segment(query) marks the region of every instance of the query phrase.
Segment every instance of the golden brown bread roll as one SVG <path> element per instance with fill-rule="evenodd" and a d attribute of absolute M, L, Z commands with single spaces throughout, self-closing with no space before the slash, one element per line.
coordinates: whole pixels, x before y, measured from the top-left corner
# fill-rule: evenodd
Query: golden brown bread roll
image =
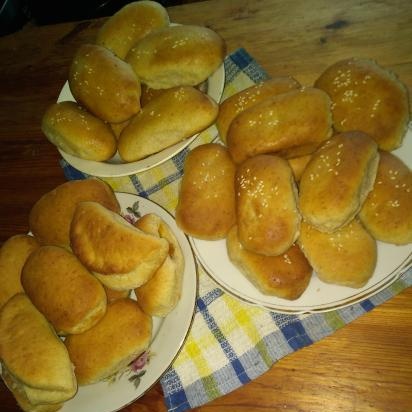
<path fill-rule="evenodd" d="M 365 227 L 374 238 L 381 241 L 400 245 L 407 244 L 412 242 L 412 171 L 398 157 L 389 152 L 381 151 L 377 173 L 374 186 L 363 204 L 359 214 L 360 219 Z"/>
<path fill-rule="evenodd" d="M 376 240 L 364 229 L 356 218 L 348 224 L 342 227 L 333 233 L 329 233 L 321 232 L 305 222 L 302 222 L 299 243 L 305 255 L 319 278 L 324 282 L 356 288 L 364 286 L 373 274 L 376 266 L 377 252 Z"/>
<path fill-rule="evenodd" d="M 149 34 L 136 43 L 127 55 L 126 60 L 132 67 L 139 79 L 153 89 L 165 89 L 181 85 L 194 86 L 203 82 L 222 64 L 226 51 L 225 43 L 217 33 L 206 27 L 190 25 L 180 25 L 163 28 Z"/>
<path fill-rule="evenodd" d="M 299 207 L 303 218 L 310 224 L 314 226 L 320 231 L 331 232 L 349 223 L 358 213 L 362 205 L 373 186 L 375 180 L 379 159 L 376 142 L 367 135 L 361 132 L 346 132 L 335 136 L 326 142 L 312 155 L 312 159 L 306 167 L 300 181 L 299 200 Z"/>
<path fill-rule="evenodd" d="M 151 32 L 155 30 L 169 25 L 169 17 L 167 11 L 161 4 L 154 1 L 148 1 L 143 0 L 130 3 L 126 5 L 110 17 L 106 21 L 100 29 L 97 35 L 96 43 L 110 50 L 120 58 L 124 59 L 129 51 L 136 42 Z"/>
<path fill-rule="evenodd" d="M 218 111 L 218 105 L 209 96 L 190 86 L 184 86 L 167 90 L 149 103 L 133 118 L 128 126 L 122 131 L 118 143 L 119 154 L 125 162 L 135 161 L 156 153 L 205 129 L 215 121 Z"/>
<path fill-rule="evenodd" d="M 110 127 L 114 135 L 117 140 L 119 139 L 120 135 L 125 128 L 130 122 L 133 117 L 121 123 L 110 123 Z M 117 143 L 116 144 L 117 146 Z"/>
<path fill-rule="evenodd" d="M 167 240 L 143 232 L 135 227 L 120 215 L 109 210 L 95 202 L 81 202 L 76 208 L 73 217 L 70 234 L 71 244 L 74 253 L 79 259 L 103 284 L 112 289 L 123 290 L 136 288 L 150 279 L 163 262 L 169 252 L 169 244 Z"/>
<path fill-rule="evenodd" d="M 42 119 L 42 131 L 50 142 L 68 154 L 89 160 L 98 161 L 104 161 L 109 159 L 116 153 L 116 140 L 114 135 L 109 126 L 101 120 L 85 110 L 75 102 L 65 101 L 66 102 L 55 103 L 48 107 Z"/>
<path fill-rule="evenodd" d="M 117 300 L 124 298 L 128 298 L 130 295 L 131 290 L 128 289 L 124 290 L 115 290 L 103 285 L 104 289 L 106 293 L 107 303 L 109 304 Z"/>
<path fill-rule="evenodd" d="M 251 252 L 271 256 L 283 254 L 290 248 L 297 238 L 301 219 L 297 206 L 297 191 L 291 168 L 286 160 L 274 155 L 257 155 L 245 161 L 237 167 L 235 182 L 238 237 L 243 247 Z"/>
<path fill-rule="evenodd" d="M 139 81 L 129 64 L 117 57 L 110 51 L 102 46 L 90 44 L 83 44 L 77 51 L 71 64 L 69 74 L 69 84 L 71 92 L 76 101 L 102 120 L 112 123 L 119 123 L 127 120 L 139 111 L 140 107 L 140 98 L 141 90 Z"/>
<path fill-rule="evenodd" d="M 182 231 L 193 237 L 208 240 L 223 239 L 236 221 L 234 181 L 235 166 L 225 147 L 218 144 L 211 143 L 198 146 L 187 155 L 184 165 L 184 172 L 180 187 L 179 198 L 175 214 L 176 222 Z"/>
<path fill-rule="evenodd" d="M 53 329 L 46 319 L 34 306 L 25 293 L 19 293 L 7 301 L 0 311 L 0 358 L 2 362 L 2 368 L 7 370 L 9 386 L 14 389 L 19 388 L 24 392 L 28 402 L 33 405 L 46 404 L 58 404 L 72 398 L 77 390 L 77 384 L 72 364 L 67 351 L 62 341 L 58 338 Z"/>
<path fill-rule="evenodd" d="M 143 107 L 147 105 L 150 101 L 162 94 L 169 89 L 155 89 L 151 88 L 144 84 L 142 84 L 141 101 L 141 107 Z"/>
<path fill-rule="evenodd" d="M 136 301 L 129 299 L 120 299 L 108 305 L 107 312 L 101 321 L 91 329 L 79 335 L 71 335 L 66 338 L 65 343 L 71 359 L 74 364 L 76 377 L 79 385 L 88 385 L 102 380 L 114 374 L 127 366 L 147 349 L 151 340 L 152 332 L 152 318 L 142 311 Z"/>
<path fill-rule="evenodd" d="M 75 255 L 63 248 L 56 246 L 42 246 L 32 253 L 27 260 L 22 271 L 21 280 L 24 290 L 38 310 L 43 314 L 53 326 L 59 335 L 76 334 L 84 332 L 98 322 L 103 316 L 106 310 L 106 295 L 102 285 L 80 262 Z"/>
<path fill-rule="evenodd" d="M 35 251 L 40 245 L 34 237 L 27 235 L 14 235 L 5 241 L 0 250 L 0 308 L 5 304 L 7 300 L 16 294 L 24 292 L 21 282 L 21 271 L 27 259 L 33 251 Z"/>
<path fill-rule="evenodd" d="M 158 216 L 152 213 L 148 213 L 136 221 L 135 226 L 145 232 L 166 239 L 169 243 L 169 250 L 168 255 L 162 264 L 148 281 L 135 290 L 138 303 L 144 312 L 152 316 L 165 317 L 172 311 L 178 302 L 181 296 L 182 280 L 184 269 L 184 257 L 179 243 L 172 230 L 165 221 Z"/>
<path fill-rule="evenodd" d="M 289 164 L 291 168 L 296 182 L 299 182 L 302 175 L 304 171 L 312 156 L 312 154 L 308 154 L 310 155 L 306 155 L 287 159 Z"/>
<path fill-rule="evenodd" d="M 370 135 L 378 144 L 379 148 L 386 150 L 392 150 L 400 146 L 407 129 L 409 118 L 409 106 L 407 89 L 396 76 L 395 74 L 379 66 L 376 62 L 366 59 L 352 59 L 341 60 L 327 68 L 315 82 L 315 86 L 325 91 L 330 96 L 332 101 L 333 125 L 336 131 L 340 132 L 356 130 L 362 131 Z"/>
<path fill-rule="evenodd" d="M 276 296 L 285 299 L 294 300 L 300 297 L 307 287 L 311 277 L 312 269 L 306 258 L 300 249 L 296 244 L 292 245 L 285 253 L 277 256 L 267 256 L 248 251 L 242 245 L 239 240 L 236 225 L 229 232 L 226 242 L 229 257 L 232 262 L 256 287 L 263 294 Z"/>
<path fill-rule="evenodd" d="M 330 100 L 327 94 L 321 90 L 313 88 L 302 88 L 268 98 L 237 115 L 230 125 L 227 135 L 227 143 L 230 154 L 236 163 L 240 163 L 246 159 L 255 155 L 275 152 L 287 158 L 300 156 L 312 153 L 319 144 L 332 135 L 332 122 L 330 106 Z"/>
<path fill-rule="evenodd" d="M 71 222 L 75 207 L 80 201 L 94 201 L 102 204 L 107 208 L 116 212 L 120 212 L 120 206 L 110 186 L 100 179 L 94 178 L 88 178 L 83 180 L 75 180 L 69 181 L 58 186 L 52 190 L 44 194 L 33 206 L 29 215 L 29 226 L 31 231 L 40 243 L 46 245 L 56 245 L 70 248 L 70 240 L 69 235 Z"/>
<path fill-rule="evenodd" d="M 299 88 L 300 84 L 294 79 L 290 77 L 275 77 L 257 84 L 249 87 L 225 99 L 220 105 L 219 112 L 216 123 L 220 138 L 226 143 L 227 139 L 227 132 L 231 123 L 236 116 L 250 107 L 253 106 L 267 98 Z"/>

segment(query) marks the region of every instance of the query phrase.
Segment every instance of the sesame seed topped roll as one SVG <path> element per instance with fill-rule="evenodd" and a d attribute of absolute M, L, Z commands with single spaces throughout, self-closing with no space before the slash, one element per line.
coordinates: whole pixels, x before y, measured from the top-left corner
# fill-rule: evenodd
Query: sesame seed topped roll
<path fill-rule="evenodd" d="M 180 188 L 178 204 L 176 208 L 176 221 L 181 230 L 193 237 L 206 240 L 215 240 L 225 238 L 229 230 L 236 223 L 234 182 L 235 166 L 225 147 L 218 144 L 211 143 L 198 146 L 190 152 L 186 158 L 184 166 L 184 173 Z"/>
<path fill-rule="evenodd" d="M 235 181 L 238 232 L 239 240 L 244 248 L 252 252 L 270 256 L 280 255 L 290 248 L 298 236 L 301 217 L 297 208 L 297 192 L 292 171 L 287 161 L 277 156 L 271 155 L 258 155 L 243 162 L 237 169 Z"/>
<path fill-rule="evenodd" d="M 392 72 L 381 67 L 374 61 L 366 59 L 346 59 L 338 62 L 326 69 L 316 81 L 314 85 L 328 93 L 332 101 L 333 125 L 337 132 L 356 130 L 365 132 L 375 139 L 380 149 L 387 150 L 392 150 L 400 146 L 407 129 L 409 118 L 409 106 L 407 89 Z"/>
<path fill-rule="evenodd" d="M 359 132 L 347 132 L 335 136 L 323 144 L 312 156 L 301 177 L 299 189 L 299 205 L 302 216 L 305 221 L 323 232 L 332 232 L 350 222 L 359 211 L 368 194 L 372 188 L 375 180 L 379 159 L 379 155 L 375 141 L 365 133 Z"/>

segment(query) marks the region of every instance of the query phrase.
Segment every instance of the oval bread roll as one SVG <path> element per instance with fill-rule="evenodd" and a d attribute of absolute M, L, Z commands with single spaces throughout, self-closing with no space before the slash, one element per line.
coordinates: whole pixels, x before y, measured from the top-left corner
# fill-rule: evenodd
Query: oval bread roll
<path fill-rule="evenodd" d="M 138 303 L 144 312 L 152 316 L 165 317 L 172 311 L 178 302 L 181 296 L 182 280 L 184 269 L 184 257 L 178 241 L 171 229 L 163 219 L 152 213 L 148 213 L 135 222 L 136 227 L 145 232 L 166 239 L 169 243 L 169 252 L 164 262 L 147 282 L 135 290 Z"/>
<path fill-rule="evenodd" d="M 7 300 L 16 294 L 24 292 L 21 282 L 21 271 L 27 259 L 33 251 L 34 251 L 40 246 L 37 240 L 33 236 L 23 235 L 14 235 L 6 240 L 1 247 L 0 252 L 0 308 L 5 304 Z"/>
<path fill-rule="evenodd" d="M 367 232 L 356 218 L 348 224 L 342 227 L 333 233 L 329 233 L 321 232 L 305 222 L 302 222 L 299 243 L 305 255 L 319 278 L 323 281 L 328 283 L 357 288 L 364 286 L 372 275 L 376 266 L 377 254 L 377 247 L 375 239 Z"/>
<path fill-rule="evenodd" d="M 125 162 L 135 161 L 156 153 L 205 129 L 214 122 L 218 113 L 218 106 L 209 96 L 190 86 L 183 86 L 168 90 L 150 102 L 134 117 L 130 123 L 122 132 L 118 141 L 118 150 L 120 155 Z"/>
<path fill-rule="evenodd" d="M 227 139 L 227 132 L 231 123 L 236 116 L 250 107 L 255 105 L 263 100 L 272 96 L 290 91 L 290 90 L 300 88 L 300 84 L 294 79 L 290 77 L 275 77 L 257 84 L 249 87 L 225 99 L 220 105 L 219 112 L 216 123 L 220 138 L 226 143 Z"/>
<path fill-rule="evenodd" d="M 130 65 L 125 62 L 116 56 L 110 51 L 102 46 L 90 44 L 83 44 L 77 51 L 71 64 L 69 72 L 69 84 L 71 92 L 76 101 L 102 120 L 112 123 L 120 123 L 127 120 L 139 111 L 141 90 L 140 83 Z"/>
<path fill-rule="evenodd" d="M 88 112 L 74 102 L 68 101 L 53 104 L 47 109 L 42 119 L 42 123 L 41 127 L 48 140 L 60 149 L 67 153 L 84 159 L 96 161 L 104 161 L 109 159 L 115 154 L 117 147 L 115 136 L 108 125 L 98 118 Z"/>
<path fill-rule="evenodd" d="M 82 201 L 92 201 L 99 202 L 107 208 L 116 212 L 120 212 L 120 206 L 110 186 L 100 179 L 94 178 L 89 178 L 82 180 L 75 180 L 69 181 L 60 185 L 43 195 L 33 206 L 29 215 L 29 226 L 31 231 L 39 242 L 44 245 L 56 245 L 70 248 L 70 240 L 69 235 L 71 223 L 74 211 L 78 203 Z"/>
<path fill-rule="evenodd" d="M 223 39 L 214 31 L 205 27 L 189 25 L 179 25 L 160 29 L 146 36 L 135 44 L 126 57 L 126 61 L 132 66 L 136 74 L 142 82 L 155 89 L 164 89 L 184 85 L 195 86 L 206 80 L 222 63 L 225 56 L 226 48 Z"/>
<path fill-rule="evenodd" d="M 129 51 L 136 42 L 151 32 L 155 30 L 169 25 L 169 17 L 166 9 L 160 3 L 153 1 L 140 0 L 127 4 L 110 17 L 106 21 L 100 29 L 97 35 L 96 43 L 110 50 L 120 58 L 124 59 Z"/>
<path fill-rule="evenodd" d="M 117 300 L 109 305 L 105 315 L 99 323 L 92 328 L 82 334 L 67 336 L 65 342 L 70 358 L 74 364 L 77 381 L 79 385 L 85 385 L 95 383 L 108 377 L 125 368 L 148 348 L 152 334 L 152 318 L 142 311 L 136 301 L 127 298 Z"/>
<path fill-rule="evenodd" d="M 306 258 L 300 249 L 296 244 L 292 245 L 285 253 L 277 256 L 267 256 L 251 252 L 243 247 L 238 238 L 236 225 L 229 232 L 226 240 L 228 255 L 231 261 L 260 292 L 264 294 L 276 296 L 285 299 L 294 300 L 300 297 L 307 287 L 311 277 L 312 269 Z"/>
<path fill-rule="evenodd" d="M 236 172 L 235 187 L 237 198 L 236 208 L 237 212 L 238 236 L 243 247 L 252 252 L 269 256 L 276 256 L 284 253 L 290 248 L 297 238 L 301 219 L 297 206 L 297 191 L 292 171 L 286 160 L 274 155 L 259 155 L 251 158 L 239 165 Z"/>
<path fill-rule="evenodd" d="M 381 151 L 377 174 L 374 186 L 363 204 L 359 214 L 360 219 L 365 227 L 374 238 L 381 241 L 400 245 L 407 244 L 412 242 L 412 172 L 398 157 L 389 152 Z"/>
<path fill-rule="evenodd" d="M 331 232 L 350 222 L 358 213 L 369 192 L 373 187 L 377 171 L 379 156 L 375 141 L 367 135 L 361 132 L 347 132 L 335 136 L 326 142 L 312 155 L 312 159 L 306 167 L 300 180 L 299 205 L 302 216 L 308 223 L 314 226 L 320 231 Z"/>
<path fill-rule="evenodd" d="M 147 234 L 135 227 L 120 215 L 109 210 L 95 202 L 81 202 L 76 208 L 73 217 L 70 234 L 71 244 L 74 253 L 89 270 L 93 271 L 95 275 L 103 284 L 112 289 L 119 290 L 132 289 L 137 287 L 149 280 L 164 261 L 169 251 L 169 245 L 168 241 L 157 236 Z"/>
<path fill-rule="evenodd" d="M 102 285 L 80 262 L 75 255 L 63 248 L 55 246 L 42 246 L 30 255 L 23 269 L 21 279 L 24 290 L 38 310 L 42 313 L 54 327 L 59 335 L 75 334 L 84 332 L 98 322 L 103 316 L 106 310 L 106 295 Z"/>
<path fill-rule="evenodd" d="M 182 231 L 189 235 L 200 239 L 215 240 L 224 238 L 236 221 L 234 184 L 235 166 L 225 147 L 218 144 L 209 143 L 194 148 L 188 155 L 185 160 L 183 177 L 181 183 L 178 202 L 175 215 L 176 222 Z"/>
<path fill-rule="evenodd" d="M 409 118 L 409 106 L 407 89 L 393 73 L 379 66 L 376 62 L 366 59 L 346 59 L 338 62 L 327 68 L 315 82 L 315 86 L 325 91 L 331 98 L 332 102 L 333 124 L 336 131 L 340 132 L 356 130 L 362 131 L 370 135 L 377 142 L 380 149 L 391 151 L 400 146 L 407 129 Z"/>
<path fill-rule="evenodd" d="M 312 153 L 320 143 L 330 137 L 332 133 L 332 122 L 329 97 L 325 92 L 314 88 L 302 88 L 268 98 L 237 115 L 230 125 L 227 136 L 227 143 L 230 154 L 236 163 L 240 163 L 246 159 L 255 155 L 275 152 L 286 158 L 301 156 Z"/>

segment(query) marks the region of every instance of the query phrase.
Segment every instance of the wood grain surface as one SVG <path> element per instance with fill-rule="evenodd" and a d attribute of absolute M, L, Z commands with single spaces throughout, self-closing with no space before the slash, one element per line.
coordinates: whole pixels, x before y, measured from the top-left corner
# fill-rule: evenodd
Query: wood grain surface
<path fill-rule="evenodd" d="M 410 1 L 300 0 L 213 0 L 172 7 L 169 11 L 172 22 L 205 25 L 217 31 L 226 41 L 229 53 L 240 47 L 245 48 L 270 75 L 292 75 L 303 84 L 311 84 L 328 65 L 340 59 L 350 57 L 368 57 L 395 71 L 411 92 L 412 88 L 412 9 Z M 236 411 L 341 412 L 412 412 L 412 292 L 410 288 L 332 335 L 279 361 L 264 375 L 245 386 L 196 410 L 200 412 Z M 54 101 L 67 78 L 68 68 L 75 50 L 83 43 L 92 42 L 104 19 L 38 27 L 28 24 L 20 32 L 0 37 L 0 244 L 15 233 L 25 233 L 28 228 L 27 219 L 30 208 L 40 196 L 65 180 L 59 161 L 58 151 L 47 142 L 40 129 L 40 121 L 46 107 Z M 144 411 L 157 412 L 165 411 L 161 388 L 158 383 L 147 394 L 123 410 L 130 412 Z M 9 392 L 0 383 L 0 411 L 5 412 L 19 411 Z"/>

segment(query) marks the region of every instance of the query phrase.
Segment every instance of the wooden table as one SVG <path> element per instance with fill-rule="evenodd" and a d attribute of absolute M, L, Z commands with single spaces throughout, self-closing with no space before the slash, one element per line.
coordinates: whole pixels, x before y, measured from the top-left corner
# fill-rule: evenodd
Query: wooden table
<path fill-rule="evenodd" d="M 411 91 L 412 87 L 412 9 L 410 0 L 383 2 L 356 0 L 331 1 L 327 0 L 213 0 L 169 8 L 173 22 L 206 25 L 220 33 L 226 41 L 229 52 L 243 46 L 272 75 L 292 75 L 303 84 L 311 84 L 323 69 L 338 59 L 355 56 L 368 57 L 395 71 Z M 331 336 L 276 363 L 265 375 L 234 392 L 198 409 L 205 412 L 225 411 L 354 412 L 407 412 L 412 410 L 412 287 Z M 92 41 L 103 20 L 93 20 L 42 27 L 26 26 L 20 32 L 0 38 L 0 217 L 0 243 L 15 233 L 24 233 L 28 230 L 27 218 L 31 206 L 42 194 L 64 181 L 57 150 L 45 140 L 40 129 L 40 120 L 47 105 L 54 101 L 66 79 L 72 56 L 79 45 Z M 122 411 L 165 411 L 160 385 L 156 384 L 147 394 Z M 18 411 L 15 401 L 2 384 L 0 388 L 0 408 L 2 412 Z"/>

